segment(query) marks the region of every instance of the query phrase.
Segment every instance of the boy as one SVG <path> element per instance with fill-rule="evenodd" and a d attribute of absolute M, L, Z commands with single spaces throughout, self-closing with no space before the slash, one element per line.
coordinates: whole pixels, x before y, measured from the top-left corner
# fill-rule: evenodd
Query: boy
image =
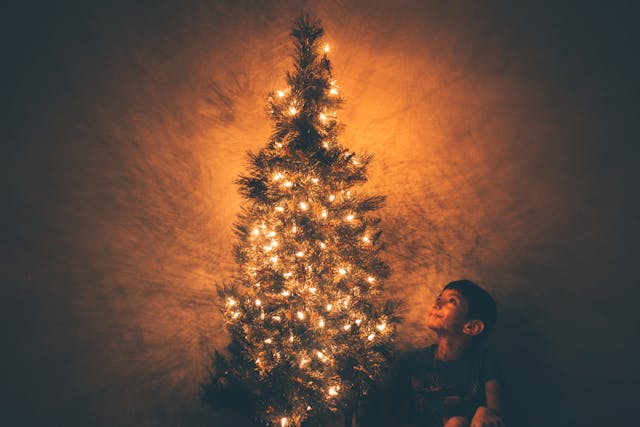
<path fill-rule="evenodd" d="M 434 303 L 428 318 L 428 327 L 437 334 L 437 344 L 410 352 L 401 357 L 396 368 L 392 399 L 403 401 L 395 408 L 408 416 L 405 421 L 414 426 L 475 427 L 504 427 L 500 414 L 501 406 L 501 374 L 495 357 L 483 346 L 496 322 L 497 312 L 495 301 L 485 290 L 469 280 L 459 280 L 447 284 Z"/>

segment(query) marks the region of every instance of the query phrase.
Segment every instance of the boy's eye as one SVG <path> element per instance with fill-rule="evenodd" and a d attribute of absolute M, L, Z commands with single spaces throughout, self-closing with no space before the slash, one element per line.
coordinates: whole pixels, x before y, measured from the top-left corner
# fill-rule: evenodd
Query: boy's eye
<path fill-rule="evenodd" d="M 454 298 L 450 298 L 452 299 L 449 299 L 449 302 L 453 304 L 457 304 L 457 302 Z"/>

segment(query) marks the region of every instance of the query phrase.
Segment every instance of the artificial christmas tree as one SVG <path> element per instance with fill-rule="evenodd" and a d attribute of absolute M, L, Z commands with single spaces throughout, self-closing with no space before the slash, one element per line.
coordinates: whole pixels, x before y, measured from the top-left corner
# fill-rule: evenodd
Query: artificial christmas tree
<path fill-rule="evenodd" d="M 389 269 L 379 256 L 381 249 L 379 219 L 370 213 L 380 207 L 384 197 L 357 192 L 354 187 L 366 181 L 366 172 L 372 156 L 359 156 L 339 144 L 337 138 L 340 128 L 336 113 L 342 102 L 328 59 L 329 47 L 319 45 L 323 30 L 319 21 L 305 17 L 297 20 L 291 33 L 295 47 L 295 67 L 287 76 L 288 88 L 269 93 L 267 111 L 274 122 L 274 132 L 267 146 L 257 153 L 249 155 L 249 172 L 237 181 L 246 200 L 235 230 L 238 240 L 235 251 L 240 270 L 231 284 L 219 287 L 220 305 L 232 342 L 226 355 L 216 354 L 215 369 L 210 383 L 203 388 L 206 400 L 218 405 L 254 411 L 263 422 L 281 427 L 318 424 L 328 414 L 353 407 L 383 371 L 395 332 L 395 302 L 383 301 L 381 282 L 389 275 Z"/>

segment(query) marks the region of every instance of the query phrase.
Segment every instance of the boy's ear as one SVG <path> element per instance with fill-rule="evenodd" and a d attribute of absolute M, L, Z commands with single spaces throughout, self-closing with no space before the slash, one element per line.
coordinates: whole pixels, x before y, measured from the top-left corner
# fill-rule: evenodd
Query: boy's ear
<path fill-rule="evenodd" d="M 475 319 L 467 322 L 465 324 L 463 328 L 463 332 L 468 335 L 475 336 L 479 335 L 483 332 L 485 328 L 485 323 L 481 320 Z"/>

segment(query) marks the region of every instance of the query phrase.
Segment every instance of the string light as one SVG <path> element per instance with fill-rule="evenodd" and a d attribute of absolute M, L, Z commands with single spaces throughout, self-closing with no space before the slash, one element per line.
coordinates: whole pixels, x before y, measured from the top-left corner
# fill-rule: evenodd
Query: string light
<path fill-rule="evenodd" d="M 304 252 L 302 251 L 300 251 L 296 253 L 297 258 L 298 257 L 302 257 L 304 256 Z"/>
<path fill-rule="evenodd" d="M 349 215 L 344 218 L 348 221 L 351 221 L 356 217 L 352 214 Z"/>
<path fill-rule="evenodd" d="M 338 271 L 341 275 L 345 275 L 347 272 L 344 268 L 340 268 Z"/>
<path fill-rule="evenodd" d="M 330 396 L 336 396 L 338 393 L 335 387 L 330 387 L 328 392 Z"/>
<path fill-rule="evenodd" d="M 332 95 L 336 95 L 338 94 L 338 90 L 335 88 L 331 88 L 329 92 Z"/>
<path fill-rule="evenodd" d="M 326 209 L 323 209 L 321 213 L 321 215 L 324 219 L 325 218 L 327 217 L 327 213 Z"/>
<path fill-rule="evenodd" d="M 281 295 L 285 297 L 286 297 L 290 296 L 290 292 L 289 290 L 285 290 L 281 292 Z"/>
<path fill-rule="evenodd" d="M 333 306 L 333 305 L 329 303 L 326 307 L 327 311 L 331 311 Z"/>
<path fill-rule="evenodd" d="M 298 311 L 297 313 L 297 317 L 301 320 L 304 320 L 305 316 L 305 315 L 302 311 Z"/>
<path fill-rule="evenodd" d="M 279 98 L 285 97 L 284 96 L 284 92 L 281 90 L 277 90 L 277 94 Z"/>
<path fill-rule="evenodd" d="M 334 196 L 333 194 L 329 196 L 329 201 L 332 202 L 335 200 L 335 194 Z"/>
<path fill-rule="evenodd" d="M 257 235 L 259 234 L 259 230 L 257 227 L 253 229 L 252 232 L 253 235 Z"/>
<path fill-rule="evenodd" d="M 258 306 L 260 306 L 262 303 L 260 299 L 256 299 L 255 301 L 255 305 Z"/>
<path fill-rule="evenodd" d="M 375 278 L 371 276 L 369 276 L 368 278 L 367 276 L 367 280 L 370 284 L 371 283 L 375 282 Z"/>
<path fill-rule="evenodd" d="M 271 318 L 275 321 L 279 321 L 277 322 L 281 321 L 281 317 L 279 316 L 274 316 Z"/>
<path fill-rule="evenodd" d="M 320 242 L 320 246 L 323 250 L 324 249 L 326 248 L 326 244 L 324 242 Z"/>
<path fill-rule="evenodd" d="M 308 209 L 308 204 L 305 202 L 300 202 L 299 207 L 300 205 L 300 207 L 303 211 Z"/>
<path fill-rule="evenodd" d="M 319 327 L 322 328 L 325 326 L 325 322 L 324 319 L 321 318 L 318 323 Z"/>
<path fill-rule="evenodd" d="M 273 237 L 277 234 L 276 233 L 275 231 L 271 231 L 266 235 L 269 237 Z"/>
<path fill-rule="evenodd" d="M 273 342 L 271 338 L 268 338 L 263 341 L 267 344 L 271 344 Z"/>
<path fill-rule="evenodd" d="M 228 298 L 227 303 L 228 306 L 231 307 L 235 306 L 237 302 L 232 298 Z"/>
<path fill-rule="evenodd" d="M 286 427 L 288 423 L 288 419 L 286 417 L 282 417 L 280 421 L 281 427 Z"/>
<path fill-rule="evenodd" d="M 355 321 L 356 325 L 360 326 L 359 325 L 361 324 L 362 320 L 363 319 L 356 319 Z"/>
<path fill-rule="evenodd" d="M 320 120 L 324 122 L 327 120 L 327 116 L 323 113 L 320 113 L 319 116 Z"/>
<path fill-rule="evenodd" d="M 284 184 L 285 187 L 289 188 L 293 186 L 293 183 L 290 181 L 286 181 Z"/>
<path fill-rule="evenodd" d="M 361 239 L 366 243 L 370 243 L 370 238 L 367 236 L 365 236 Z"/>
<path fill-rule="evenodd" d="M 347 324 L 343 326 L 343 329 L 346 331 L 350 330 L 352 326 L 351 324 Z"/>
<path fill-rule="evenodd" d="M 385 324 L 387 323 L 382 323 L 378 325 L 377 324 L 377 329 L 382 332 L 383 331 L 385 330 L 387 325 Z"/>
<path fill-rule="evenodd" d="M 375 337 L 375 333 L 370 333 L 372 334 L 368 335 L 367 339 L 370 341 L 374 341 L 373 340 Z"/>
<path fill-rule="evenodd" d="M 275 173 L 273 177 L 273 181 L 277 181 L 276 182 L 283 178 L 285 176 L 282 173 L 278 172 L 276 173 Z"/>
<path fill-rule="evenodd" d="M 297 113 L 297 109 L 293 106 L 292 105 L 289 109 L 290 114 L 292 115 L 296 115 Z"/>
<path fill-rule="evenodd" d="M 280 206 L 276 206 L 275 209 L 275 211 L 280 212 L 284 212 L 284 207 Z"/>
<path fill-rule="evenodd" d="M 325 44 L 324 48 L 324 52 L 327 53 L 330 51 L 330 47 L 329 44 Z"/>

